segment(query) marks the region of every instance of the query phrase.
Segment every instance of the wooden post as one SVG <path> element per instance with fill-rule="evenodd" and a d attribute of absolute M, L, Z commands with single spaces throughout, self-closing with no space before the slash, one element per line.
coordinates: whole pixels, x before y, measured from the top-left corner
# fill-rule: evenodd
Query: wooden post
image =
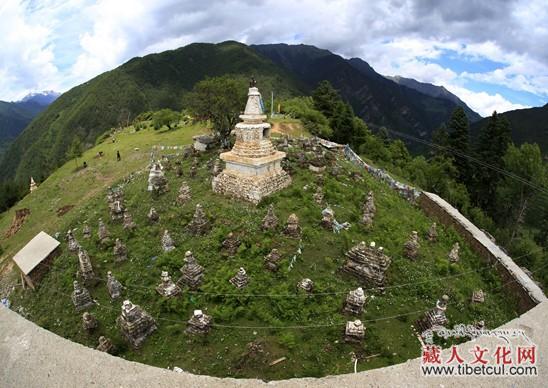
<path fill-rule="evenodd" d="M 26 289 L 26 283 L 22 272 L 20 272 L 20 275 L 23 289 Z"/>

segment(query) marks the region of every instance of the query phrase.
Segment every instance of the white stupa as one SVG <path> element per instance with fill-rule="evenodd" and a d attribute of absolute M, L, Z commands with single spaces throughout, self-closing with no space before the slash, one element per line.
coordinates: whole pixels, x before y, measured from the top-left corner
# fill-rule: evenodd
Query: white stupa
<path fill-rule="evenodd" d="M 231 151 L 223 153 L 219 156 L 226 164 L 225 169 L 213 179 L 212 186 L 215 192 L 248 201 L 256 204 L 263 198 L 288 186 L 292 182 L 289 174 L 282 169 L 281 162 L 287 154 L 276 150 L 270 139 L 270 124 L 263 121 L 268 117 L 264 114 L 261 95 L 253 78 L 248 93 L 248 98 L 244 114 L 239 117 L 244 121 L 237 124 L 235 128 L 236 141 Z"/>

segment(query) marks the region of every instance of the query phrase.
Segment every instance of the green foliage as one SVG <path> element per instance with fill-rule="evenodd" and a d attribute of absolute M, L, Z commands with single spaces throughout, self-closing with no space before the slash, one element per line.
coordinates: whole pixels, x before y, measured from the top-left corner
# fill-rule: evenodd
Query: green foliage
<path fill-rule="evenodd" d="M 282 104 L 282 112 L 292 117 L 301 120 L 302 123 L 305 129 L 312 134 L 327 139 L 332 138 L 333 132 L 329 125 L 329 121 L 324 115 L 324 114 L 314 108 L 314 100 L 310 97 L 296 97 L 284 101 Z"/>
<path fill-rule="evenodd" d="M 219 137 L 223 144 L 227 144 L 230 133 L 238 121 L 243 106 L 245 106 L 247 94 L 245 80 L 242 78 L 235 78 L 228 76 L 208 78 L 197 83 L 194 87 L 191 93 L 187 94 L 185 99 L 187 108 L 198 118 L 202 120 L 208 120 L 212 123 L 213 129 Z"/>
<path fill-rule="evenodd" d="M 180 119 L 180 115 L 176 112 L 166 108 L 158 111 L 153 114 L 151 120 L 152 118 L 152 123 L 155 130 L 158 130 L 165 126 L 170 130 L 174 128 Z"/>
<path fill-rule="evenodd" d="M 462 107 L 457 107 L 454 111 L 448 123 L 448 143 L 451 149 L 459 153 L 454 155 L 454 164 L 458 173 L 457 177 L 460 182 L 464 182 L 468 179 L 469 173 L 469 165 L 468 160 L 462 155 L 468 155 L 470 151 L 469 141 L 469 124 L 468 119 Z M 442 138 L 437 140 L 443 140 L 443 131 L 440 135 Z"/>

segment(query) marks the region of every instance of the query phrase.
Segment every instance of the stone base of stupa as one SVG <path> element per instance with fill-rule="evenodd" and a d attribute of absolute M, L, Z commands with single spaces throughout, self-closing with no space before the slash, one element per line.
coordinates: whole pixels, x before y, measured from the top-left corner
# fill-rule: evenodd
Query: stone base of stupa
<path fill-rule="evenodd" d="M 281 168 L 280 164 L 281 160 L 285 157 L 285 153 L 277 151 L 272 155 L 260 158 L 247 158 L 236 155 L 232 152 L 228 152 L 221 154 L 220 158 L 226 162 L 226 168 L 218 175 L 213 179 L 212 186 L 214 192 L 231 197 L 244 200 L 257 205 L 263 198 L 287 187 L 291 184 L 291 178 L 288 173 Z"/>

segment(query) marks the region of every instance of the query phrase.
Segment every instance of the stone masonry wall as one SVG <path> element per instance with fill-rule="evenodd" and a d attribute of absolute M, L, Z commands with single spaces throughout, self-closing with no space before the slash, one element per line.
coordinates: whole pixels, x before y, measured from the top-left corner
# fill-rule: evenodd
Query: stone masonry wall
<path fill-rule="evenodd" d="M 452 226 L 467 242 L 477 253 L 489 263 L 494 263 L 497 270 L 505 284 L 505 287 L 518 297 L 520 312 L 524 312 L 532 308 L 538 304 L 546 300 L 546 297 L 538 285 L 528 276 L 524 272 L 502 249 L 490 240 L 484 232 L 483 232 L 467 219 L 456 209 L 440 197 L 435 194 L 426 192 L 422 192 L 419 198 L 419 205 L 426 214 L 436 217 L 440 222 L 447 226 Z"/>

